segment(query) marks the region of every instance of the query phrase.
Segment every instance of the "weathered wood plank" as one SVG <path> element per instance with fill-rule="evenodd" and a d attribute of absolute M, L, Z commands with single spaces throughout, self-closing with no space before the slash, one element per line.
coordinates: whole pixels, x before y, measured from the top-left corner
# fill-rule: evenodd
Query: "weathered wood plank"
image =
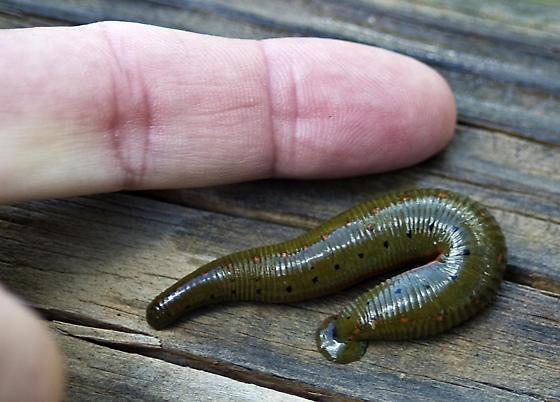
<path fill-rule="evenodd" d="M 529 138 L 558 145 L 560 141 L 558 131 L 560 116 L 556 112 L 560 107 L 559 33 L 554 19 L 560 12 L 557 5 L 535 1 L 510 7 L 502 2 L 475 12 L 475 1 L 465 5 L 460 0 L 435 2 L 425 1 L 419 5 L 387 0 L 380 1 L 338 0 L 309 1 L 295 0 L 284 2 L 245 0 L 212 0 L 204 1 L 182 0 L 134 1 L 86 0 L 52 0 L 47 3 L 30 0 L 6 0 L 3 8 L 65 20 L 71 23 L 85 23 L 108 19 L 135 21 L 212 34 L 250 38 L 303 35 L 345 39 L 386 48 L 410 55 L 436 67 L 450 82 L 456 94 L 461 121 L 512 131 Z M 493 17 L 493 22 L 483 22 L 489 15 Z M 531 14 L 535 20 L 526 17 Z"/>
<path fill-rule="evenodd" d="M 171 330 L 155 332 L 144 322 L 144 308 L 154 294 L 202 263 L 230 251 L 260 243 L 264 239 L 276 241 L 301 232 L 297 229 L 203 212 L 124 195 L 109 195 L 97 197 L 35 203 L 0 208 L 0 280 L 35 306 L 61 316 L 69 315 L 103 323 L 108 328 L 114 326 L 159 339 L 166 359 L 203 365 L 206 360 L 254 371 L 257 384 L 259 375 L 277 378 L 277 382 L 288 381 L 365 399 L 408 400 L 412 394 L 417 400 L 532 400 L 560 397 L 556 385 L 560 376 L 560 315 L 560 297 L 507 282 L 496 303 L 486 312 L 467 324 L 447 334 L 423 341 L 373 344 L 362 361 L 348 366 L 337 366 L 322 359 L 313 345 L 313 333 L 320 320 L 352 299 L 362 287 L 322 300 L 285 306 L 241 304 L 208 309 L 192 316 Z"/>
<path fill-rule="evenodd" d="M 438 185 L 438 179 L 443 185 L 449 182 L 458 187 L 462 186 L 476 188 L 478 192 L 486 192 L 488 198 L 492 194 L 493 203 L 516 212 L 555 222 L 560 222 L 560 149 L 501 133 L 461 126 L 457 129 L 455 137 L 446 149 L 428 161 L 408 169 L 404 169 L 394 174 L 373 176 L 335 181 L 294 183 L 296 191 L 283 192 L 274 196 L 288 196 L 295 202 L 300 202 L 300 198 L 293 195 L 301 193 L 301 198 L 314 197 L 319 192 L 330 193 L 329 204 L 335 199 L 348 198 L 348 193 L 352 193 L 352 198 L 361 194 L 365 197 L 371 197 L 367 192 L 367 188 L 387 191 L 398 185 L 399 177 L 404 176 L 401 180 L 409 185 Z M 257 182 L 253 195 L 247 190 L 238 199 L 258 197 Z M 388 185 L 393 180 L 397 182 L 395 186 Z M 238 191 L 233 187 L 231 193 Z M 215 188 L 208 191 L 215 191 L 220 188 Z M 503 199 L 501 206 L 499 198 Z M 255 206 L 248 202 L 248 206 Z M 322 200 L 312 200 L 318 202 Z"/>
<path fill-rule="evenodd" d="M 302 402 L 306 399 L 251 384 L 244 383 L 214 374 L 166 362 L 134 353 L 129 353 L 102 346 L 83 340 L 85 333 L 94 333 L 100 331 L 94 328 L 74 326 L 59 322 L 55 322 L 50 326 L 61 334 L 56 338 L 66 358 L 67 385 L 66 400 L 71 401 L 89 400 L 102 401 L 177 401 L 181 400 L 196 401 L 245 401 Z M 121 341 L 124 335 L 114 330 L 111 336 L 102 338 L 102 342 Z M 96 339 L 88 336 L 85 339 Z"/>

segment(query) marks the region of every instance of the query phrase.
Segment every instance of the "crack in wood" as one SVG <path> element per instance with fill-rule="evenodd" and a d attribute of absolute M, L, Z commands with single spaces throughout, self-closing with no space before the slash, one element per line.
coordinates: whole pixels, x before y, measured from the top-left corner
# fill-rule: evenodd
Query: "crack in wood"
<path fill-rule="evenodd" d="M 345 401 L 352 402 L 361 400 L 303 383 L 294 380 L 252 370 L 244 367 L 226 363 L 217 359 L 199 356 L 175 349 L 155 348 L 148 348 L 141 345 L 126 344 L 96 339 L 77 337 L 81 340 L 122 352 L 146 356 L 179 366 L 188 367 L 223 376 L 245 383 L 253 384 L 286 393 L 318 401 Z"/>
<path fill-rule="evenodd" d="M 42 318 L 48 321 L 57 321 L 89 327 L 117 331 L 127 333 L 147 336 L 151 336 L 150 334 L 120 325 L 93 318 L 86 315 L 74 312 L 66 311 L 56 308 L 30 304 L 30 307 L 37 311 Z"/>
<path fill-rule="evenodd" d="M 68 323 L 56 320 L 51 322 L 54 328 L 65 335 L 102 344 L 121 345 L 126 345 L 145 348 L 152 348 L 157 349 L 161 348 L 161 340 L 153 336 L 107 329 Z"/>
<path fill-rule="evenodd" d="M 189 367 L 224 376 L 242 382 L 254 384 L 275 390 L 319 401 L 359 401 L 359 399 L 336 393 L 307 384 L 303 384 L 294 380 L 256 371 L 236 365 L 229 364 L 217 359 L 199 356 L 175 349 L 165 349 L 160 340 L 152 335 L 95 319 L 81 314 L 67 312 L 56 309 L 36 308 L 43 317 L 49 321 L 60 333 L 80 340 L 123 352 L 137 354 L 153 358 L 184 367 Z"/>

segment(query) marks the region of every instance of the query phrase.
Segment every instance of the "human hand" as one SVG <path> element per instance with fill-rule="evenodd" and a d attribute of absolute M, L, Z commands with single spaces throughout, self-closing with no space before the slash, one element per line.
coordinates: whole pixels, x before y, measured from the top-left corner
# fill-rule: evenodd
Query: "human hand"
<path fill-rule="evenodd" d="M 413 164 L 440 150 L 451 138 L 455 123 L 455 103 L 449 87 L 437 73 L 415 60 L 379 49 L 335 40 L 294 38 L 257 41 L 226 39 L 130 23 L 104 23 L 72 28 L 39 28 L 0 31 L 0 203 L 112 191 L 201 186 L 272 177 L 305 178 L 338 177 L 377 172 Z M 62 381 L 60 359 L 43 323 L 0 288 L 0 400 L 58 400 Z"/>

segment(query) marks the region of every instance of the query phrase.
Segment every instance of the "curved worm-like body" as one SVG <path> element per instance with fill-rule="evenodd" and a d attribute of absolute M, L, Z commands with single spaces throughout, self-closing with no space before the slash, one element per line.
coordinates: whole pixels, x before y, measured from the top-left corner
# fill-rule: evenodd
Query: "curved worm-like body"
<path fill-rule="evenodd" d="M 278 244 L 251 249 L 231 254 L 204 265 L 163 292 L 147 308 L 147 320 L 153 328 L 162 329 L 190 311 L 204 305 L 235 300 L 247 300 L 278 303 L 299 301 L 330 294 L 372 276 L 395 269 L 416 266 L 382 283 L 360 296 L 340 313 L 325 320 L 317 332 L 317 341 L 320 351 L 329 359 L 341 363 L 357 360 L 364 354 L 368 339 L 396 340 L 416 338 L 442 332 L 468 319 L 493 299 L 500 285 L 505 267 L 506 248 L 504 238 L 498 224 L 482 205 L 466 197 L 441 189 L 422 189 L 388 195 L 363 203 L 331 219 L 299 237 Z"/>

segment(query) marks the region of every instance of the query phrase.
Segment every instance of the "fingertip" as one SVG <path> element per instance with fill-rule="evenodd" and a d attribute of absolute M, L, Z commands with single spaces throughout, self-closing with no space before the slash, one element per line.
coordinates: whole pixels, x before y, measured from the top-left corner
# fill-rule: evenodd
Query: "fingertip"
<path fill-rule="evenodd" d="M 0 401 L 42 401 L 53 402 L 62 400 L 63 388 L 63 373 L 61 356 L 51 334 L 46 327 L 33 312 L 26 308 L 12 296 L 0 287 L 0 326 L 3 330 L 0 334 L 0 353 L 2 357 L 0 361 Z"/>
<path fill-rule="evenodd" d="M 378 48 L 347 42 L 319 39 L 274 39 L 266 42 L 272 96 L 273 126 L 276 139 L 276 175 L 287 177 L 337 177 L 378 172 L 407 166 L 427 158 L 443 148 L 452 137 L 456 118 L 454 97 L 445 80 L 431 68 L 411 58 Z"/>
<path fill-rule="evenodd" d="M 441 151 L 451 140 L 455 131 L 456 119 L 456 106 L 454 94 L 445 79 L 434 69 L 414 59 L 405 56 L 407 72 L 402 72 L 401 77 L 408 77 L 400 84 L 404 90 L 399 100 L 401 110 L 409 110 L 408 114 L 405 114 L 400 127 L 395 128 L 397 143 L 404 151 L 393 160 L 394 166 L 386 165 L 391 169 L 411 165 L 421 161 Z"/>

